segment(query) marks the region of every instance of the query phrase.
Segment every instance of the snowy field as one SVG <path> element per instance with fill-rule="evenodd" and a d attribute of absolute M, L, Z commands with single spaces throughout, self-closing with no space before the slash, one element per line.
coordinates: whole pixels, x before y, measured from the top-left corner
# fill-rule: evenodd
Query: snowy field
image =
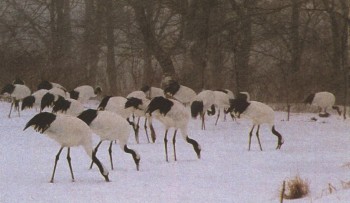
<path fill-rule="evenodd" d="M 172 137 L 172 129 L 168 137 L 169 163 L 165 161 L 163 138 L 164 132 L 162 125 L 155 121 L 155 126 L 158 138 L 154 144 L 148 144 L 143 128 L 140 132 L 140 144 L 136 144 L 133 134 L 129 140 L 129 147 L 138 151 L 141 156 L 140 171 L 137 171 L 132 157 L 121 150 L 118 145 L 113 146 L 114 169 L 109 176 L 111 182 L 106 183 L 95 165 L 92 170 L 88 170 L 90 161 L 82 147 L 71 149 L 72 164 L 76 182 L 72 182 L 66 158 L 66 149 L 62 152 L 57 168 L 54 183 L 49 183 L 56 155 L 60 147 L 57 143 L 47 137 L 36 132 L 31 128 L 23 131 L 25 124 L 36 113 L 34 109 L 23 111 L 20 118 L 15 113 L 10 120 L 7 116 L 11 104 L 0 102 L 0 203 L 25 202 L 240 202 L 244 203 L 279 202 L 279 195 L 283 182 L 298 175 L 309 183 L 310 193 L 306 198 L 295 200 L 285 200 L 285 202 L 350 202 L 350 191 L 346 185 L 350 180 L 350 119 L 345 121 L 333 113 L 330 118 L 320 118 L 314 114 L 292 114 L 289 122 L 285 122 L 286 112 L 276 112 L 276 129 L 283 135 L 285 142 L 280 150 L 275 150 L 277 139 L 266 126 L 262 126 L 260 133 L 261 142 L 264 151 L 260 151 L 255 135 L 252 139 L 252 149 L 248 151 L 248 133 L 250 129 L 250 121 L 242 119 L 233 122 L 230 117 L 224 122 L 222 117 L 215 127 L 215 117 L 206 118 L 206 131 L 200 130 L 200 120 L 191 120 L 189 132 L 189 136 L 198 141 L 202 148 L 202 158 L 198 159 L 191 145 L 185 142 L 181 136 L 177 135 L 177 162 L 174 161 L 171 141 Z M 108 143 L 104 142 L 96 155 L 109 170 Z M 330 186 L 336 189 L 330 195 L 329 190 Z M 94 146 L 98 141 L 98 136 L 94 136 Z M 311 117 L 316 117 L 318 121 L 311 121 Z"/>

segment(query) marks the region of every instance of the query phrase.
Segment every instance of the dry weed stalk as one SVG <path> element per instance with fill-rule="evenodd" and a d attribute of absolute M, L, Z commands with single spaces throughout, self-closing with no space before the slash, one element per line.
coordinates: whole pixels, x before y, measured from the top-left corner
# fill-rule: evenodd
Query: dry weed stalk
<path fill-rule="evenodd" d="M 286 186 L 284 196 L 285 199 L 296 199 L 304 197 L 309 194 L 309 183 L 306 181 L 302 179 L 301 179 L 299 175 L 298 175 L 293 178 L 293 179 L 286 181 Z"/>

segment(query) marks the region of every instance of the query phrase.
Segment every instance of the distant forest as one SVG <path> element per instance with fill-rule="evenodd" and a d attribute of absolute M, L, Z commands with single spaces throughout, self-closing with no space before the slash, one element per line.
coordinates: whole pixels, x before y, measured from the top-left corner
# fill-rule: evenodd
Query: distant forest
<path fill-rule="evenodd" d="M 69 89 L 85 84 L 102 86 L 105 95 L 125 95 L 131 91 L 139 89 L 145 84 L 160 87 L 160 81 L 164 75 L 171 75 L 182 84 L 192 88 L 197 92 L 203 89 L 230 89 L 235 93 L 246 90 L 256 100 L 267 102 L 301 102 L 310 92 L 329 91 L 336 95 L 338 104 L 348 103 L 349 47 L 349 31 L 350 27 L 349 0 L 118 0 L 1 0 L 0 5 L 0 82 L 2 86 L 13 81 L 17 77 L 22 78 L 33 91 L 41 80 L 47 80 L 61 84 Z"/>

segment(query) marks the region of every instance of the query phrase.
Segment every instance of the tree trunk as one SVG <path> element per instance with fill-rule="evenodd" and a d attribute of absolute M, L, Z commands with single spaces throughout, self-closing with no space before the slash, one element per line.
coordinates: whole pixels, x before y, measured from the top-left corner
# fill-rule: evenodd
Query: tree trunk
<path fill-rule="evenodd" d="M 115 58 L 115 52 L 114 25 L 113 18 L 114 20 L 113 13 L 113 0 L 105 0 L 106 21 L 106 33 L 107 53 L 107 73 L 110 86 L 109 92 L 116 94 L 116 93 L 120 92 L 118 88 L 119 87 L 117 83 L 117 74 Z"/>
<path fill-rule="evenodd" d="M 291 73 L 295 73 L 299 71 L 300 67 L 301 59 L 301 51 L 300 36 L 299 31 L 300 5 L 299 0 L 292 0 L 292 8 L 291 27 L 291 33 L 290 37 L 291 41 Z"/>
<path fill-rule="evenodd" d="M 101 41 L 102 27 L 103 10 L 102 8 L 101 1 L 91 0 L 85 0 L 85 22 L 84 39 L 82 47 L 83 47 L 82 51 L 81 62 L 82 69 L 83 73 L 82 73 L 85 77 L 85 82 L 89 84 L 96 84 L 97 64 L 98 64 Z"/>
<path fill-rule="evenodd" d="M 52 44 L 50 52 L 50 62 L 52 71 L 48 71 L 43 75 L 44 79 L 69 82 L 70 81 L 64 73 L 72 73 L 72 49 L 71 51 L 72 43 L 71 23 L 70 16 L 70 0 L 52 0 L 50 6 L 50 26 L 51 32 Z M 66 75 L 72 75 L 68 74 Z"/>
<path fill-rule="evenodd" d="M 144 46 L 143 51 L 144 68 L 143 69 L 142 81 L 141 85 L 143 86 L 146 85 L 153 86 L 154 84 L 153 85 L 154 80 L 154 76 L 152 64 L 152 55 L 150 52 L 150 51 L 147 46 Z M 158 84 L 157 86 L 159 85 L 159 81 L 157 84 Z"/>
<path fill-rule="evenodd" d="M 186 15 L 184 16 L 185 24 L 184 33 L 184 37 L 188 44 L 186 52 L 187 53 L 186 57 L 184 64 L 186 79 L 191 83 L 191 87 L 198 91 L 205 88 L 205 73 L 207 69 L 208 61 L 208 42 L 210 27 L 209 21 L 210 19 L 211 11 L 216 2 L 217 1 L 211 0 L 196 0 L 189 2 Z"/>
<path fill-rule="evenodd" d="M 163 71 L 163 74 L 175 76 L 175 69 L 171 58 L 169 54 L 165 52 L 163 48 L 161 46 L 156 38 L 156 36 L 154 30 L 154 26 L 151 25 L 151 19 L 152 13 L 150 13 L 146 12 L 146 8 L 145 5 L 146 1 L 142 0 L 134 0 L 136 1 L 132 1 L 132 6 L 135 12 L 136 21 L 142 34 L 144 42 L 147 48 L 147 49 L 151 50 L 152 54 L 153 54 L 160 65 Z"/>
<path fill-rule="evenodd" d="M 232 49 L 234 56 L 234 65 L 236 85 L 235 92 L 245 91 L 250 92 L 252 91 L 250 87 L 250 82 L 252 71 L 249 65 L 250 57 L 250 52 L 252 45 L 252 38 L 253 40 L 252 31 L 252 9 L 256 4 L 256 0 L 249 0 L 242 3 L 238 3 L 234 0 L 231 0 L 232 9 L 237 13 L 238 17 L 238 21 L 235 27 L 233 27 L 233 32 L 230 34 L 236 36 L 233 36 L 235 43 Z"/>

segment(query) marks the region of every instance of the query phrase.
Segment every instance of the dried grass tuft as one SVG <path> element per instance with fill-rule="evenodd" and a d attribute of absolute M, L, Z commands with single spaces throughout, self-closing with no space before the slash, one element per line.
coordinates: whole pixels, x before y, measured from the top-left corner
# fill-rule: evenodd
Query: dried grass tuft
<path fill-rule="evenodd" d="M 299 175 L 298 175 L 293 178 L 293 179 L 286 181 L 286 186 L 285 191 L 283 195 L 285 199 L 297 199 L 302 198 L 308 195 L 309 193 L 309 183 L 306 181 L 302 179 L 301 179 Z"/>

